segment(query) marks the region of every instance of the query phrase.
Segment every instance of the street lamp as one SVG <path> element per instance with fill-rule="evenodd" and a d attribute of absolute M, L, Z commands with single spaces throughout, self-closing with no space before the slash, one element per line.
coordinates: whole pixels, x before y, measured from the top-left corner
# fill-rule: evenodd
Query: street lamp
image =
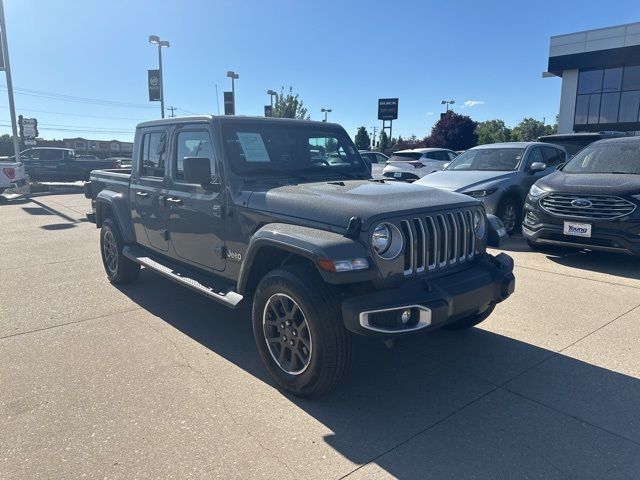
<path fill-rule="evenodd" d="M 164 118 L 164 102 L 163 79 L 162 54 L 162 48 L 167 48 L 171 45 L 169 42 L 164 40 L 160 40 L 159 36 L 155 35 L 149 35 L 149 44 L 157 45 L 158 49 L 159 65 L 160 94 L 161 108 L 161 118 L 165 119 Z"/>
<path fill-rule="evenodd" d="M 322 112 L 324 113 L 324 118 L 323 122 L 327 122 L 327 118 L 328 114 L 329 113 L 333 110 L 329 109 L 322 108 L 321 111 Z"/>
<path fill-rule="evenodd" d="M 442 105 L 446 105 L 446 112 L 450 111 L 449 110 L 449 105 L 451 105 L 455 104 L 455 100 L 442 100 L 441 103 Z"/>
<path fill-rule="evenodd" d="M 267 89 L 267 95 L 269 95 L 271 99 L 271 108 L 273 108 L 273 97 L 276 96 L 277 96 L 277 92 L 276 92 L 273 90 L 269 89 L 268 91 Z"/>
<path fill-rule="evenodd" d="M 240 78 L 238 74 L 232 71 L 228 71 L 226 75 L 227 77 L 231 78 L 232 93 L 233 101 L 233 109 L 234 115 L 236 111 L 235 106 L 235 85 L 234 80 Z"/>

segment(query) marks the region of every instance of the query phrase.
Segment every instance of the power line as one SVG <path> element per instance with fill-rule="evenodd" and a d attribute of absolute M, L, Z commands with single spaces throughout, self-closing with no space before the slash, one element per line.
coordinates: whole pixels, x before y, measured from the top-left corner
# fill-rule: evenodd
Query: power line
<path fill-rule="evenodd" d="M 56 100 L 104 106 L 115 107 L 154 109 L 157 107 L 147 105 L 128 102 L 122 102 L 118 101 L 74 96 L 36 90 L 19 88 L 14 88 L 15 93 L 22 95 L 31 96 Z M 6 90 L 6 85 L 0 85 L 0 89 Z"/>
<path fill-rule="evenodd" d="M 22 109 L 21 107 L 20 111 L 28 112 L 41 113 L 69 116 L 80 117 L 103 119 L 129 120 L 136 121 L 145 121 L 150 119 L 148 118 L 142 118 L 120 117 L 114 116 L 96 115 L 84 114 L 70 113 L 51 111 L 46 110 L 30 109 Z M 1 109 L 6 109 L 9 107 L 4 106 L 0 106 Z"/>

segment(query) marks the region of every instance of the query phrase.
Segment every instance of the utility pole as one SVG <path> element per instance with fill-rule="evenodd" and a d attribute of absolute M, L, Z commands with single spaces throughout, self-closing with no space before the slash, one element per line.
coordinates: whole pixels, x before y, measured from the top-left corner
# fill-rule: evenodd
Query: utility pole
<path fill-rule="evenodd" d="M 176 107 L 171 106 L 169 107 L 168 108 L 169 111 L 170 109 L 171 113 L 169 116 L 169 117 L 174 118 L 175 116 L 174 112 L 176 109 Z"/>
<path fill-rule="evenodd" d="M 328 113 L 332 112 L 332 109 L 322 108 L 321 111 L 322 112 L 324 113 L 324 118 L 323 122 L 325 122 L 325 124 L 328 120 Z"/>
<path fill-rule="evenodd" d="M 0 70 L 4 70 L 6 74 L 6 78 L 9 104 L 12 128 L 15 159 L 16 164 L 20 162 L 20 149 L 19 144 L 14 101 L 12 81 L 8 49 L 4 11 L 3 0 L 0 0 L 0 23 L 2 47 L 2 59 L 3 61 Z"/>
<path fill-rule="evenodd" d="M 236 114 L 236 110 L 235 105 L 236 107 L 235 90 L 235 80 L 239 78 L 239 75 L 233 71 L 228 71 L 226 76 L 230 78 L 231 80 L 232 93 L 233 103 L 233 109 L 234 115 Z"/>
<path fill-rule="evenodd" d="M 372 144 L 372 148 L 376 148 L 376 142 L 377 126 L 372 126 L 374 127 L 370 127 L 373 131 Z"/>

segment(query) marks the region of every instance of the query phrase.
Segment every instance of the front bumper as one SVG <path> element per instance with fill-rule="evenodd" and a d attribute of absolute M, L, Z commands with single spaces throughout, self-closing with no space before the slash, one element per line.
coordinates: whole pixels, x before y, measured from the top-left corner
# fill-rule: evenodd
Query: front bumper
<path fill-rule="evenodd" d="M 507 255 L 503 253 L 495 257 L 486 254 L 484 258 L 468 269 L 446 276 L 435 279 L 417 279 L 407 280 L 398 288 L 373 292 L 348 298 L 342 304 L 343 321 L 347 329 L 357 334 L 372 336 L 395 336 L 431 330 L 458 319 L 481 312 L 509 297 L 515 289 L 515 278 L 513 274 L 513 260 Z M 415 322 L 405 327 L 388 328 L 382 325 L 371 322 L 374 314 L 400 313 L 408 309 L 414 313 Z"/>
<path fill-rule="evenodd" d="M 525 204 L 522 227 L 523 236 L 534 245 L 553 245 L 635 255 L 640 255 L 640 215 L 636 213 L 630 216 L 611 220 L 598 220 L 575 218 L 560 218 L 550 214 L 538 207 L 537 203 L 528 199 Z M 566 235 L 563 233 L 565 221 L 590 224 L 592 226 L 591 237 L 582 237 Z"/>

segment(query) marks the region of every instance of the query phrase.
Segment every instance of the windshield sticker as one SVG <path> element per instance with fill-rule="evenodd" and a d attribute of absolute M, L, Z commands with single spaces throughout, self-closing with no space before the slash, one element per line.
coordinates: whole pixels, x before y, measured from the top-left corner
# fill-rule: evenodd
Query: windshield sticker
<path fill-rule="evenodd" d="M 245 158 L 246 162 L 270 162 L 270 158 L 265 146 L 264 142 L 260 133 L 235 132 L 241 145 Z"/>

